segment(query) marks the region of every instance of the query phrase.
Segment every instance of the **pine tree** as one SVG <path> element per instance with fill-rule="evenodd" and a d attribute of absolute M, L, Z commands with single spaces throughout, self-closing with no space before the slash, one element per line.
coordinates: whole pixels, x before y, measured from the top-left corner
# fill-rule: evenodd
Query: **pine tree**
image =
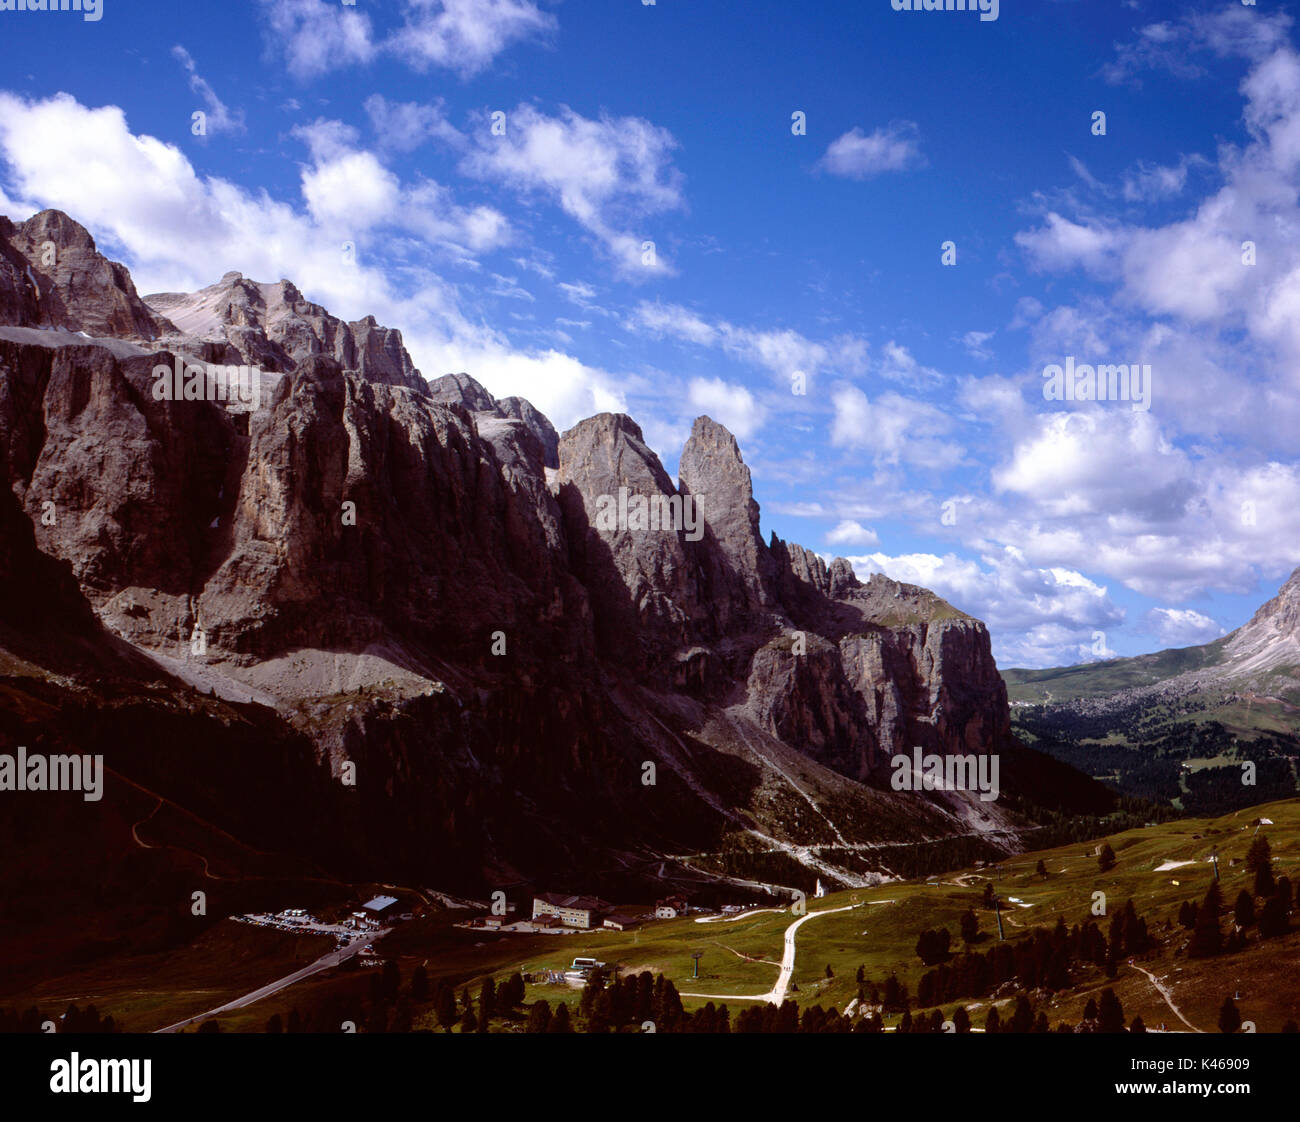
<path fill-rule="evenodd" d="M 597 996 L 592 1005 L 591 1013 L 587 1021 L 586 1031 L 591 1034 L 599 1034 L 608 1033 L 613 1026 L 612 996 L 609 990 L 604 990 Z"/>
<path fill-rule="evenodd" d="M 1282 909 L 1289 913 L 1292 907 L 1293 901 L 1292 887 L 1290 879 L 1284 875 L 1277 878 L 1275 894 L 1280 898 Z"/>
<path fill-rule="evenodd" d="M 1117 863 L 1115 854 L 1109 842 L 1103 843 L 1098 858 L 1099 868 L 1102 873 L 1110 872 L 1115 867 Z"/>
<path fill-rule="evenodd" d="M 1040 876 L 1044 879 L 1048 878 L 1048 873 L 1044 859 L 1038 859 L 1035 869 L 1036 874 Z"/>
<path fill-rule="evenodd" d="M 407 995 L 399 997 L 388 1019 L 387 1032 L 398 1034 L 405 1034 L 411 1031 L 413 1023 L 413 1011 L 410 999 Z"/>
<path fill-rule="evenodd" d="M 505 979 L 498 991 L 496 996 L 498 1011 L 506 1014 L 523 1003 L 525 996 L 525 984 L 521 974 L 516 971 Z"/>
<path fill-rule="evenodd" d="M 991 1005 L 985 1019 L 984 1029 L 986 1034 L 993 1034 L 1001 1031 L 1001 1019 L 996 1006 Z"/>
<path fill-rule="evenodd" d="M 1271 861 L 1265 861 L 1259 865 L 1256 871 L 1254 885 L 1254 891 L 1256 896 L 1267 898 L 1273 895 L 1276 887 L 1272 870 Z"/>
<path fill-rule="evenodd" d="M 453 989 L 447 981 L 441 979 L 437 986 L 435 994 L 434 1007 L 436 1019 L 446 1032 L 450 1032 L 457 1019 L 457 1008 Z"/>
<path fill-rule="evenodd" d="M 495 981 L 489 976 L 483 980 L 480 991 L 478 1019 L 479 1023 L 478 1032 L 487 1032 L 490 1020 L 496 1011 Z"/>
<path fill-rule="evenodd" d="M 905 991 L 895 975 L 891 974 L 885 983 L 883 998 L 883 1012 L 896 1012 L 907 1008 L 907 1000 Z"/>
<path fill-rule="evenodd" d="M 915 951 L 925 965 L 933 965 L 945 961 L 949 956 L 949 951 L 951 943 L 951 936 L 946 928 L 939 928 L 932 930 L 923 930 L 918 938 Z"/>
<path fill-rule="evenodd" d="M 971 1029 L 971 1023 L 969 1015 L 965 1006 L 959 1006 L 954 1013 L 952 1019 L 956 1033 L 969 1033 Z"/>
<path fill-rule="evenodd" d="M 1134 1019 L 1129 1029 L 1130 1033 L 1146 1033 L 1147 1029 L 1140 1015 L 1137 1015 Z"/>
<path fill-rule="evenodd" d="M 960 925 L 961 936 L 964 942 L 968 944 L 976 942 L 979 936 L 979 920 L 973 909 L 968 909 L 961 918 Z"/>
<path fill-rule="evenodd" d="M 1033 1025 L 1033 1012 L 1029 1001 L 1024 995 L 1020 995 L 1017 999 L 1013 1014 L 1008 1024 L 1008 1031 L 1015 1033 L 1029 1033 Z"/>
<path fill-rule="evenodd" d="M 1231 996 L 1225 998 L 1219 1014 L 1218 1024 L 1222 1033 L 1231 1034 L 1239 1031 L 1242 1023 L 1239 1011 Z"/>
<path fill-rule="evenodd" d="M 382 995 L 385 1000 L 391 1002 L 397 997 L 400 987 L 401 978 L 399 965 L 394 959 L 388 959 L 384 963 L 380 977 L 379 984 Z"/>
<path fill-rule="evenodd" d="M 1259 932 L 1262 938 L 1273 938 L 1287 933 L 1290 929 L 1287 913 L 1282 904 L 1281 894 L 1275 893 L 1266 902 L 1258 917 Z"/>
<path fill-rule="evenodd" d="M 1125 1031 L 1125 1023 L 1122 1006 L 1113 989 L 1107 987 L 1102 993 L 1098 1009 L 1098 1031 L 1104 1033 L 1120 1033 Z"/>
<path fill-rule="evenodd" d="M 549 1003 L 545 1000 L 539 1000 L 530 1007 L 526 1028 L 526 1033 L 543 1033 L 547 1032 L 551 1017 Z"/>
<path fill-rule="evenodd" d="M 1250 873 L 1255 873 L 1262 866 L 1271 862 L 1271 847 L 1265 834 L 1260 833 L 1255 836 L 1248 850 L 1245 860 L 1246 869 Z"/>
<path fill-rule="evenodd" d="M 1245 928 L 1251 926 L 1255 921 L 1254 899 L 1244 888 L 1239 894 L 1235 903 L 1234 914 L 1235 921 L 1240 927 Z"/>
<path fill-rule="evenodd" d="M 549 1022 L 547 1029 L 548 1033 L 568 1034 L 573 1032 L 568 1007 L 566 1003 L 558 1003 L 555 1011 Z"/>
<path fill-rule="evenodd" d="M 605 981 L 603 973 L 600 969 L 593 969 L 584 985 L 579 1004 L 579 1011 L 582 1017 L 589 1017 L 597 996 L 605 989 Z"/>
<path fill-rule="evenodd" d="M 1191 957 L 1198 958 L 1210 957 L 1220 953 L 1223 946 L 1223 939 L 1218 917 L 1221 898 L 1217 883 L 1212 883 L 1203 903 L 1198 912 L 1188 952 Z"/>

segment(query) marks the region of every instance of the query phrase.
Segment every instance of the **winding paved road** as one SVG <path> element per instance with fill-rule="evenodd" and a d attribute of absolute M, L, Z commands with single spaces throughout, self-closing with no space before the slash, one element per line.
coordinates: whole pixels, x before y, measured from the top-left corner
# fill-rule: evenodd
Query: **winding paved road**
<path fill-rule="evenodd" d="M 800 926 L 814 918 L 855 909 L 863 905 L 851 904 L 844 907 L 812 911 L 797 919 L 784 932 L 784 950 L 777 981 L 772 990 L 763 995 L 708 994 L 683 992 L 680 996 L 718 1000 L 762 1002 L 780 1005 L 785 999 L 792 976 L 796 957 L 796 934 Z"/>
<path fill-rule="evenodd" d="M 388 933 L 387 929 L 380 929 L 354 939 L 347 946 L 329 952 L 304 968 L 223 1005 L 164 1028 L 158 1029 L 155 1033 L 174 1033 L 190 1025 L 232 1010 L 243 1008 L 280 991 L 310 976 L 335 967 L 355 955 L 364 947 Z"/>

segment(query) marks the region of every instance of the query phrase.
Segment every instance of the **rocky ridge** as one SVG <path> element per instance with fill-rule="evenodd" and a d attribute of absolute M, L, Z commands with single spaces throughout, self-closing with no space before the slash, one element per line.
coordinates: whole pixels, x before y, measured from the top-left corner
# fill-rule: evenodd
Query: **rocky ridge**
<path fill-rule="evenodd" d="M 1016 817 L 963 793 L 902 794 L 888 790 L 888 758 L 897 751 L 997 752 L 1009 745 L 1007 697 L 983 626 L 926 591 L 876 576 L 862 584 L 849 565 L 761 535 L 750 475 L 734 436 L 706 416 L 696 419 L 674 484 L 630 417 L 602 413 L 560 435 L 525 399 L 498 400 L 464 373 L 425 383 L 395 333 L 370 319 L 344 324 L 285 282 L 258 285 L 233 272 L 199 293 L 138 297 L 126 269 L 99 256 L 88 233 L 66 216 L 47 211 L 18 226 L 0 220 L 0 358 L 0 454 L 11 495 L 31 526 L 25 566 L 58 565 L 109 636 L 145 654 L 160 673 L 232 702 L 262 705 L 315 746 L 319 768 L 336 778 L 350 761 L 367 781 L 320 796 L 312 821 L 343 815 L 361 830 L 347 855 L 321 840 L 334 859 L 369 872 L 400 865 L 413 877 L 474 885 L 590 867 L 595 851 L 605 879 L 635 878 L 678 853 L 678 876 L 735 878 L 734 852 L 760 853 L 786 887 L 808 873 L 853 885 L 890 872 L 869 850 L 883 841 L 980 834 L 1001 847 L 1015 843 Z M 253 364 L 280 375 L 252 413 L 214 401 L 156 401 L 153 368 L 176 354 L 209 362 Z M 701 513 L 700 533 L 606 524 L 620 492 Z M 641 783 L 644 761 L 658 762 L 657 784 Z"/>

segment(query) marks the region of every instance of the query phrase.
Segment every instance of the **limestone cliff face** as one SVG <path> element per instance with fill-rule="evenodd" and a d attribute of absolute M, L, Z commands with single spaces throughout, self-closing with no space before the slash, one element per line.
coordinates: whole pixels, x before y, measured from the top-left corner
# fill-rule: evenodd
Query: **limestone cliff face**
<path fill-rule="evenodd" d="M 753 497 L 751 473 L 743 461 L 735 436 L 709 417 L 699 417 L 695 422 L 680 459 L 680 478 L 682 493 L 694 497 L 703 521 L 702 582 L 717 632 L 726 633 L 751 614 L 772 605 L 772 585 L 775 565 L 759 531 L 759 506 Z"/>
<path fill-rule="evenodd" d="M 233 423 L 214 407 L 176 409 L 151 397 L 153 360 L 146 356 L 124 357 L 88 342 L 62 346 L 49 345 L 40 335 L 32 344 L 0 340 L 0 448 L 8 462 L 10 484 L 31 518 L 41 549 L 69 561 L 91 601 L 99 602 L 130 584 L 145 586 L 168 598 L 190 591 L 205 554 L 204 528 L 218 512 L 226 460 L 236 435 Z"/>
<path fill-rule="evenodd" d="M 580 423 L 563 435 L 559 443 L 558 491 L 575 572 L 591 592 L 602 650 L 637 667 L 648 667 L 693 639 L 701 613 L 697 549 L 681 526 L 664 522 L 662 501 L 681 498 L 635 422 L 623 415 L 602 414 Z M 650 509 L 655 508 L 660 528 L 649 528 Z M 639 523 L 637 510 L 644 511 L 646 523 Z"/>
<path fill-rule="evenodd" d="M 91 600 L 124 638 L 175 653 L 202 629 L 209 659 L 247 663 L 302 646 L 322 649 L 381 641 L 392 634 L 446 651 L 487 654 L 492 631 L 586 620 L 585 594 L 566 573 L 559 506 L 544 484 L 541 446 L 526 428 L 484 439 L 466 413 L 432 403 L 424 394 L 346 374 L 333 359 L 315 356 L 265 389 L 269 398 L 256 413 L 234 414 L 218 403 L 155 401 L 152 395 L 154 355 L 122 359 L 97 346 L 45 347 L 0 340 L 0 432 L 13 480 L 43 550 L 69 561 Z"/>
<path fill-rule="evenodd" d="M 880 771 L 882 762 L 878 732 L 882 725 L 865 700 L 873 683 L 848 676 L 848 665 L 838 645 L 818 635 L 786 635 L 759 648 L 754 654 L 746 684 L 747 701 L 761 726 L 811 757 L 856 780 L 865 781 Z"/>
<path fill-rule="evenodd" d="M 1248 623 L 1230 635 L 1225 645 L 1226 667 L 1224 674 L 1234 673 L 1238 676 L 1271 668 L 1300 668 L 1300 569 L 1296 569 L 1280 589 L 1278 594 L 1259 609 Z"/>
<path fill-rule="evenodd" d="M 847 678 L 866 702 L 868 717 L 884 754 L 904 753 L 919 745 L 928 751 L 981 752 L 1003 743 L 1010 734 L 1006 693 L 990 653 L 988 637 L 982 625 L 972 620 L 938 620 L 879 630 L 843 638 L 839 646 Z"/>
<path fill-rule="evenodd" d="M 137 293 L 127 268 L 98 254 L 94 240 L 85 229 L 60 211 L 46 210 L 16 226 L 6 218 L 0 218 L 0 323 L 23 326 L 56 328 L 96 336 L 110 336 L 126 339 L 153 340 L 175 328 L 145 305 Z"/>
<path fill-rule="evenodd" d="M 491 423 L 495 421 L 516 421 L 520 427 L 529 430 L 541 445 L 543 466 L 550 469 L 558 469 L 558 434 L 549 420 L 525 399 L 518 397 L 509 397 L 497 401 L 478 381 L 466 374 L 447 374 L 429 383 L 429 391 L 435 400 L 448 404 L 461 405 L 475 417 L 480 429 L 490 428 L 495 432 L 503 431 L 503 426 Z"/>
<path fill-rule="evenodd" d="M 639 668 L 652 676 L 717 700 L 734 700 L 743 681 L 744 706 L 764 728 L 807 755 L 858 781 L 885 775 L 890 756 L 920 746 L 928 751 L 993 752 L 1009 738 L 1009 709 L 986 629 L 926 590 L 876 576 L 863 585 L 844 558 L 827 562 L 797 545 L 762 540 L 750 476 L 732 434 L 707 417 L 698 418 L 681 459 L 681 491 L 675 491 L 635 425 L 625 417 L 606 415 L 583 422 L 562 437 L 560 482 L 571 540 L 579 544 L 580 574 L 596 599 L 598 619 L 610 622 L 610 648 L 626 650 L 630 633 L 641 639 Z M 703 528 L 696 543 L 672 532 L 598 528 L 597 505 L 620 490 L 696 501 Z M 687 643 L 695 677 L 679 673 Z"/>
<path fill-rule="evenodd" d="M 427 871 L 441 851 L 498 871 L 575 861 L 594 844 L 697 852 L 754 822 L 800 850 L 826 837 L 765 789 L 773 752 L 801 762 L 800 801 L 819 791 L 867 821 L 882 821 L 875 794 L 893 751 L 995 751 L 1008 737 L 1007 701 L 984 627 L 925 590 L 874 577 L 863 584 L 849 565 L 761 535 L 750 474 L 734 436 L 707 416 L 695 421 L 675 484 L 630 417 L 602 413 L 561 434 L 523 398 L 500 401 L 464 373 L 425 383 L 394 332 L 367 319 L 347 324 L 302 297 L 289 281 L 260 285 L 232 272 L 201 292 L 138 298 L 126 270 L 100 257 L 86 231 L 52 211 L 19 226 L 0 224 L 0 519 L 24 518 L 32 545 L 5 543 L 0 568 L 77 584 L 68 620 L 91 605 L 106 629 L 206 693 L 270 707 L 313 745 L 322 770 L 360 760 L 372 786 L 318 812 L 343 814 L 386 852 L 410 846 L 411 869 Z M 155 399 L 154 367 L 175 357 L 261 367 L 261 407 Z M 939 834 L 958 827 L 918 796 L 905 816 Z M 638 782 L 644 760 L 659 760 L 663 782 L 653 791 Z M 56 244 L 56 264 L 36 267 L 45 242 Z"/>
<path fill-rule="evenodd" d="M 7 486 L 0 486 L 0 635 L 11 650 L 24 635 L 46 630 L 52 634 L 91 635 L 99 629 L 92 608 L 82 595 L 70 565 L 39 552 L 32 526 L 15 496 Z M 0 464 L 0 484 L 7 482 L 7 465 Z M 27 644 L 20 644 L 25 653 Z"/>

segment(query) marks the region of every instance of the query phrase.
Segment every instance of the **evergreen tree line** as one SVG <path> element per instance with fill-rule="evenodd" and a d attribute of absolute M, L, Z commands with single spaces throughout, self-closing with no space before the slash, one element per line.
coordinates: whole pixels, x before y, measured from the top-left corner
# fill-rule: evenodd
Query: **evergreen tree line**
<path fill-rule="evenodd" d="M 940 964 L 920 978 L 916 1000 L 921 1007 L 943 1004 L 962 998 L 985 996 L 1009 982 L 1024 990 L 1041 989 L 1056 992 L 1070 987 L 1070 968 L 1091 963 L 1111 978 L 1116 975 L 1120 958 L 1147 954 L 1154 946 L 1144 918 L 1137 915 L 1131 898 L 1120 912 L 1111 918 L 1107 935 L 1094 920 L 1068 929 L 1062 916 L 1051 933 L 1036 929 L 1014 942 L 998 942 L 985 952 L 971 951 Z M 933 953 L 950 942 L 932 931 L 922 933 L 916 950 L 924 963 L 931 964 Z M 890 987 L 900 987 L 896 979 L 885 982 L 885 1010 L 890 1011 Z"/>
<path fill-rule="evenodd" d="M 61 1021 L 33 1006 L 20 1013 L 17 1009 L 0 1009 L 0 1034 L 11 1033 L 41 1033 L 45 1022 L 55 1022 L 59 1034 L 111 1034 L 121 1031 L 110 1014 L 101 1017 L 94 1004 L 88 1005 L 84 1011 L 75 1004 L 69 1004 Z"/>
<path fill-rule="evenodd" d="M 1179 907 L 1178 922 L 1193 933 L 1187 951 L 1190 957 L 1203 958 L 1243 949 L 1248 941 L 1247 930 L 1254 926 L 1262 940 L 1284 936 L 1291 930 L 1289 917 L 1293 904 L 1293 889 L 1288 877 L 1282 876 L 1275 879 L 1272 867 L 1270 846 L 1266 836 L 1260 833 L 1253 841 L 1245 861 L 1247 876 L 1253 876 L 1253 890 L 1240 889 L 1233 906 L 1233 930 L 1225 933 L 1221 925 L 1221 917 L 1226 911 L 1220 882 L 1212 881 L 1202 901 L 1186 901 Z"/>

